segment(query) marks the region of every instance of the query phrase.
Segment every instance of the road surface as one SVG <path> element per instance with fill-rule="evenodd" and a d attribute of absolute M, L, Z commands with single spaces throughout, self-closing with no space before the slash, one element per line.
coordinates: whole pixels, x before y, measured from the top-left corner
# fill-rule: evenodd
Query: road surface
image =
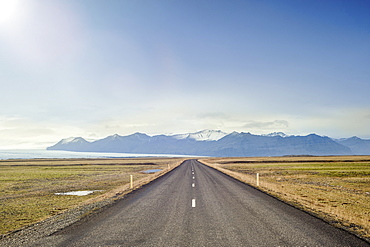
<path fill-rule="evenodd" d="M 40 241 L 37 246 L 214 246 L 340 246 L 369 246 L 369 244 L 342 230 L 335 228 L 312 216 L 277 200 L 253 188 L 227 176 L 194 160 L 188 160 L 174 170 L 146 186 L 134 192 L 105 210 Z"/>

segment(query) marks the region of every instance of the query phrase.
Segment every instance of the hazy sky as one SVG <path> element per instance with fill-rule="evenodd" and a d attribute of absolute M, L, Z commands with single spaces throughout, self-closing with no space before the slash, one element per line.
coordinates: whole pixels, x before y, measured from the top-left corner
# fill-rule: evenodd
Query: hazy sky
<path fill-rule="evenodd" d="M 124 135 L 140 132 L 150 134 L 193 132 L 204 129 L 214 129 L 262 134 L 278 131 L 298 135 L 315 133 L 336 138 L 356 136 L 366 139 L 370 138 L 370 0 L 223 0 L 99 0 L 0 0 L 0 148 L 44 148 L 66 137 L 102 138 L 116 133 Z"/>

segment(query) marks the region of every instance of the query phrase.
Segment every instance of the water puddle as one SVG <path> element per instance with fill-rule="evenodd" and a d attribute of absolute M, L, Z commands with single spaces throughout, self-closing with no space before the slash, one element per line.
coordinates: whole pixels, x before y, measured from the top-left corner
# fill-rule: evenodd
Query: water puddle
<path fill-rule="evenodd" d="M 91 191 L 75 191 L 60 193 L 55 193 L 55 195 L 68 195 L 83 196 L 88 195 L 95 192 L 100 192 L 103 190 L 93 190 Z"/>
<path fill-rule="evenodd" d="M 150 170 L 146 170 L 141 172 L 144 173 L 148 174 L 158 172 L 163 170 L 161 169 L 152 169 Z"/>

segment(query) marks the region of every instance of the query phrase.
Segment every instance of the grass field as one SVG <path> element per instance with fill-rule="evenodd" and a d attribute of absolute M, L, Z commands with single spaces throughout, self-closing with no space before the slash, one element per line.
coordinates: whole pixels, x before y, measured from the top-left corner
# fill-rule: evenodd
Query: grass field
<path fill-rule="evenodd" d="M 282 157 L 260 158 L 216 158 L 202 159 L 202 161 L 236 178 L 252 185 L 256 187 L 256 174 L 259 173 L 260 181 L 260 189 L 269 193 L 297 207 L 301 208 L 314 214 L 336 226 L 344 228 L 357 234 L 365 238 L 370 239 L 370 156 L 330 156 L 328 157 Z"/>
<path fill-rule="evenodd" d="M 180 163 L 181 159 L 161 158 L 142 159 L 68 159 L 58 160 L 14 160 L 0 161 L 0 234 L 4 234 L 44 219 L 59 213 L 64 210 L 74 207 L 90 199 L 103 195 L 116 188 L 129 184 L 131 173 L 134 177 L 134 182 L 152 175 L 143 173 L 144 170 L 157 169 L 168 169 L 168 165 L 173 166 Z M 60 193 L 81 190 L 99 190 L 99 192 L 84 196 L 75 196 L 55 195 L 55 193 Z"/>

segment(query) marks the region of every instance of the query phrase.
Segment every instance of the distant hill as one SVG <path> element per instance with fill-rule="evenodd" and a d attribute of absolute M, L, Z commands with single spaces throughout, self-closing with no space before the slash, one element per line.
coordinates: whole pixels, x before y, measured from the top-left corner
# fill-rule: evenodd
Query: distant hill
<path fill-rule="evenodd" d="M 250 133 L 238 132 L 234 132 L 229 134 L 216 130 L 204 130 L 199 132 L 176 135 L 161 135 L 151 136 L 141 133 L 136 133 L 126 136 L 121 136 L 117 134 L 96 141 L 90 142 L 80 137 L 63 139 L 54 145 L 46 149 L 51 150 L 79 151 L 94 152 L 108 152 L 154 154 L 170 154 L 191 155 L 224 157 L 274 156 L 293 155 L 339 155 L 362 154 L 370 154 L 370 140 L 364 140 L 356 137 L 345 139 L 334 140 L 328 137 L 312 134 L 305 136 L 288 136 L 281 132 L 274 133 L 267 135 L 255 135 Z"/>
<path fill-rule="evenodd" d="M 366 140 L 353 136 L 355 137 L 348 138 L 344 138 L 336 140 L 335 141 L 340 144 L 346 146 L 350 148 L 354 155 L 366 155 L 370 154 L 370 140 Z"/>

